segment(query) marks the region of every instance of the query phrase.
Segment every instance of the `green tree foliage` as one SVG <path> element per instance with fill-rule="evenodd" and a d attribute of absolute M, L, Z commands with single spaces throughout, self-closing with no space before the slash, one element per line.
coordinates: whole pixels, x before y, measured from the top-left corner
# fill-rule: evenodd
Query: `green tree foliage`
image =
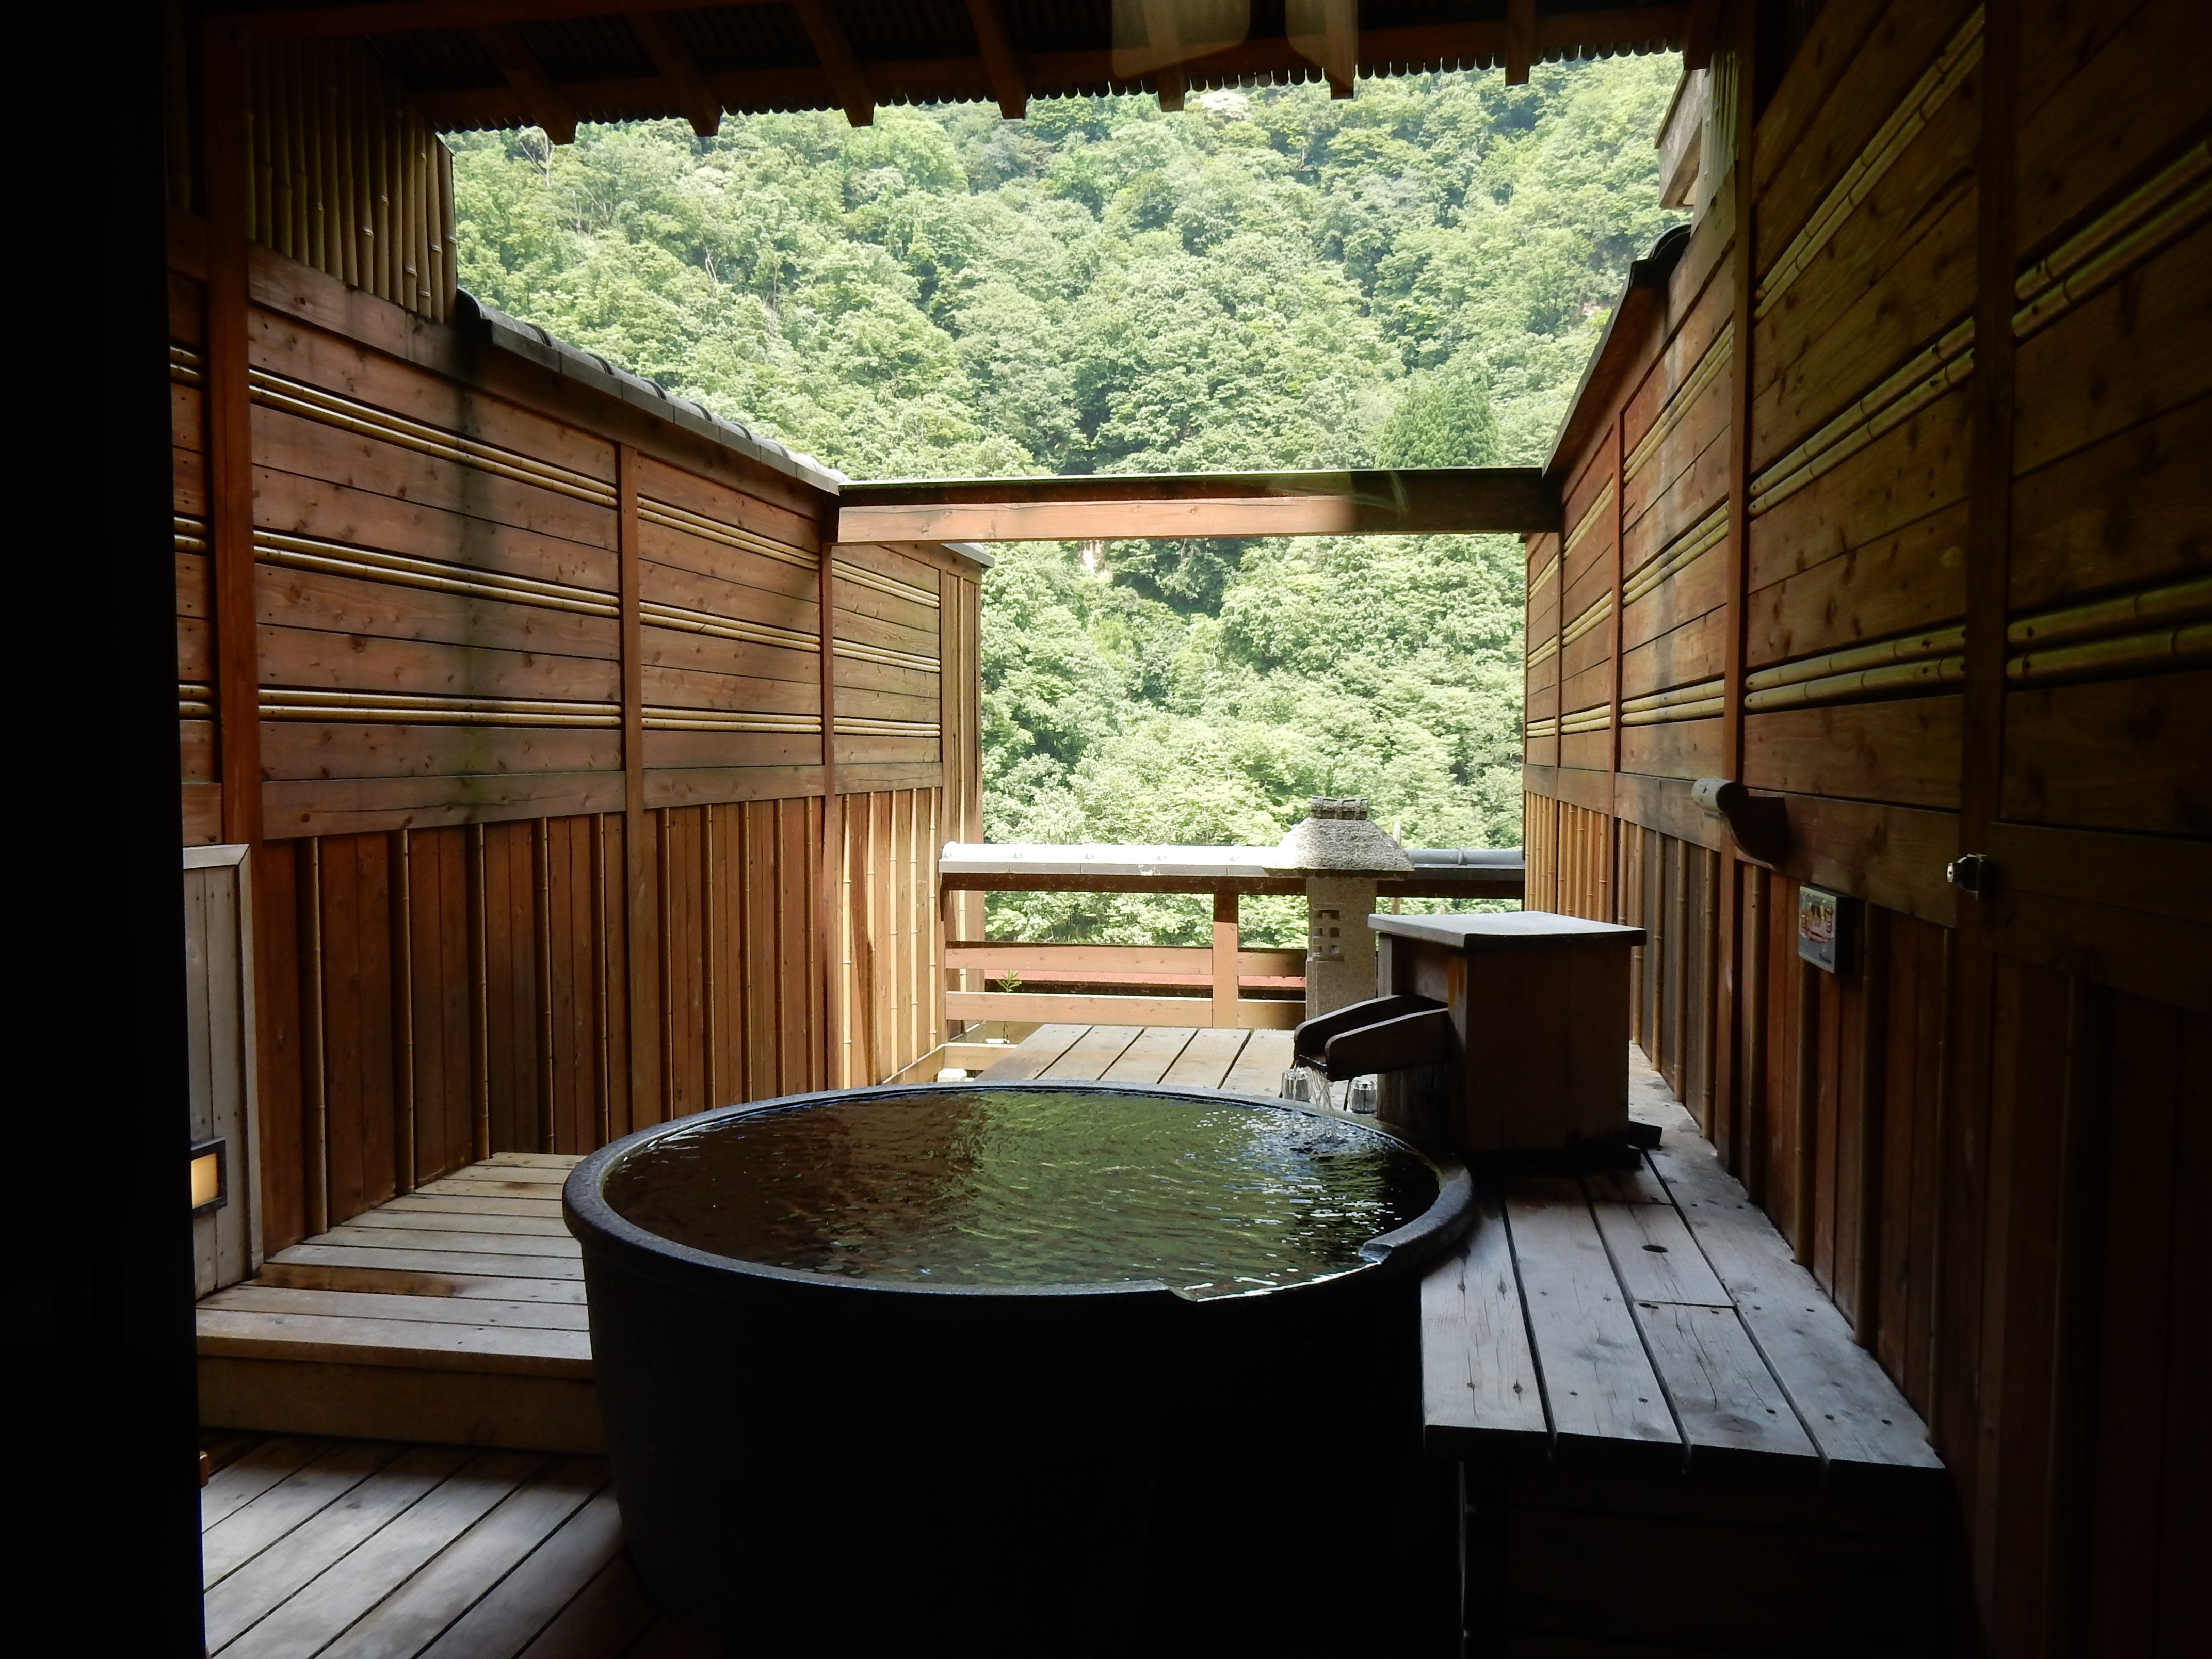
<path fill-rule="evenodd" d="M 1348 101 L 1314 87 L 1206 94 L 1174 116 L 1139 98 L 1042 100 L 1019 123 L 977 106 L 884 109 L 867 130 L 829 113 L 729 118 L 712 140 L 672 122 L 588 128 L 557 151 L 533 132 L 466 136 L 454 143 L 461 283 L 483 298 L 862 477 L 1540 462 L 1632 259 L 1663 230 L 1652 138 L 1680 66 L 1653 58 L 1538 68 L 1522 88 L 1479 74 L 1365 82 Z M 1522 559 L 1509 538 L 1433 537 L 1006 546 L 985 585 L 983 659 L 987 830 L 992 840 L 1273 842 L 1316 793 L 1364 793 L 1416 844 L 1511 844 L 1517 841 Z M 994 931 L 1032 937 L 1203 938 L 1199 907 L 1155 898 L 1036 895 L 994 899 Z"/>

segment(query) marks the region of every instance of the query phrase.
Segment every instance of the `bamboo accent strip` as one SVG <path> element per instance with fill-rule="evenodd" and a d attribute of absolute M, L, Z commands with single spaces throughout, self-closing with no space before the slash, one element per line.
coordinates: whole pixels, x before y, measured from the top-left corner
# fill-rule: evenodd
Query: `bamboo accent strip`
<path fill-rule="evenodd" d="M 2013 325 L 2016 338 L 2027 338 L 2212 216 L 2212 137 L 2197 141 L 2160 173 L 2021 275 L 2014 291 L 2020 304 Z"/>
<path fill-rule="evenodd" d="M 1965 647 L 1964 626 L 1954 626 L 1848 647 L 1759 670 L 1745 676 L 1747 693 L 1757 693 L 1790 684 L 1824 680 L 1863 670 L 1961 653 Z"/>
<path fill-rule="evenodd" d="M 1524 737 L 1528 739 L 1540 739 L 1557 736 L 1559 722 L 1556 717 L 1543 717 L 1537 720 L 1526 722 L 1524 726 Z"/>
<path fill-rule="evenodd" d="M 2005 665 L 2008 679 L 2033 684 L 2070 676 L 2162 668 L 2212 658 L 2212 622 L 2199 621 L 2149 632 L 2053 647 L 2011 656 Z"/>
<path fill-rule="evenodd" d="M 787 733 L 809 735 L 820 733 L 821 725 L 819 715 L 744 712 L 726 712 L 683 708 L 646 706 L 643 710 L 643 724 L 647 730 Z"/>
<path fill-rule="evenodd" d="M 1576 549 L 1610 507 L 1614 489 L 1609 479 L 1565 539 L 1560 558 L 1571 557 Z"/>
<path fill-rule="evenodd" d="M 1964 655 L 1952 655 L 1923 660 L 1890 663 L 1858 671 L 1794 682 L 1746 693 L 1742 702 L 1747 712 L 1761 712 L 1864 696 L 1899 696 L 1940 690 L 1964 681 Z"/>
<path fill-rule="evenodd" d="M 1555 552 L 1539 570 L 1528 584 L 1527 590 L 1527 602 L 1532 605 L 1537 594 L 1547 583 L 1558 579 L 1561 567 L 1561 555 Z"/>
<path fill-rule="evenodd" d="M 1641 599 L 1726 538 L 1728 526 L 1727 503 L 1723 501 L 1679 537 L 1653 559 L 1638 567 L 1624 583 L 1622 595 L 1624 607 Z"/>
<path fill-rule="evenodd" d="M 181 553 L 206 554 L 209 550 L 206 523 L 203 520 L 179 515 L 173 518 L 173 538 L 175 550 Z"/>
<path fill-rule="evenodd" d="M 1792 449 L 1772 463 L 1753 482 L 1749 506 L 1751 516 L 1758 516 L 1899 424 L 1966 377 L 1972 368 L 1974 324 L 1971 317 L 1955 325 Z"/>
<path fill-rule="evenodd" d="M 1526 653 L 1525 666 L 1532 668 L 1547 659 L 1559 649 L 1559 640 L 1556 635 L 1547 635 L 1540 645 Z"/>
<path fill-rule="evenodd" d="M 193 682 L 179 682 L 179 719 L 213 719 L 215 712 L 213 685 L 205 683 Z"/>
<path fill-rule="evenodd" d="M 1803 271 L 1929 124 L 1940 107 L 1978 64 L 1982 55 L 1984 9 L 1978 5 L 1945 47 L 1835 183 L 1805 225 L 1784 249 L 1755 292 L 1753 318 L 1763 319 L 1793 281 Z"/>
<path fill-rule="evenodd" d="M 169 346 L 169 372 L 172 380 L 184 385 L 197 386 L 204 384 L 203 361 L 199 354 L 187 348 L 173 343 Z"/>
<path fill-rule="evenodd" d="M 833 573 L 837 579 L 874 589 L 878 592 L 933 609 L 941 609 L 941 601 L 938 593 L 896 580 L 842 560 L 833 560 Z"/>
<path fill-rule="evenodd" d="M 933 674 L 941 672 L 939 659 L 837 638 L 834 647 L 836 656 L 913 669 Z"/>
<path fill-rule="evenodd" d="M 2018 647 L 2048 647 L 2065 641 L 2083 639 L 2140 623 L 2179 623 L 2212 614 L 2212 576 L 2203 576 L 2130 594 L 2125 594 L 2015 620 L 2008 628 L 2008 644 Z"/>
<path fill-rule="evenodd" d="M 1631 451 L 1622 467 L 1624 478 L 1633 480 L 1687 415 L 1697 399 L 1729 366 L 1733 352 L 1734 321 L 1722 327 L 1687 380 L 1672 395 L 1650 429 Z"/>
<path fill-rule="evenodd" d="M 1713 700 L 1721 697 L 1724 690 L 1724 680 L 1717 678 L 1623 701 L 1621 707 L 1624 715 Z"/>
<path fill-rule="evenodd" d="M 771 645 L 795 650 L 819 653 L 820 642 L 817 635 L 768 624 L 752 623 L 647 600 L 640 605 L 641 621 L 648 625 L 746 642 Z"/>
<path fill-rule="evenodd" d="M 818 555 L 641 495 L 638 498 L 639 517 L 644 521 L 780 561 L 811 572 L 819 567 Z"/>
<path fill-rule="evenodd" d="M 903 737 L 935 739 L 942 735 L 939 722 L 885 720 L 839 715 L 835 721 L 836 735 Z"/>
<path fill-rule="evenodd" d="M 1610 702 L 1564 714 L 1559 719 L 1559 731 L 1561 736 L 1609 729 L 1612 724 L 1613 714 Z"/>
<path fill-rule="evenodd" d="M 263 720 L 441 725 L 518 726 L 611 728 L 619 725 L 619 707 L 615 703 L 571 700 L 513 699 L 452 694 L 434 695 L 263 687 L 258 700 Z"/>
<path fill-rule="evenodd" d="M 1624 713 L 1620 722 L 1623 727 L 1671 723 L 1718 716 L 1724 711 L 1725 699 L 1719 695 L 1698 701 Z"/>
<path fill-rule="evenodd" d="M 611 483 L 506 448 L 457 434 L 261 369 L 248 372 L 250 392 L 255 402 L 339 429 L 384 441 L 611 509 L 617 501 Z"/>
<path fill-rule="evenodd" d="M 1562 647 L 1572 643 L 1603 623 L 1612 613 L 1613 594 L 1608 591 L 1603 593 L 1564 629 L 1559 636 Z"/>
<path fill-rule="evenodd" d="M 255 536 L 256 557 L 264 562 L 480 598 L 489 598 L 574 613 L 614 617 L 619 613 L 616 597 L 595 590 L 425 559 L 264 532 Z"/>

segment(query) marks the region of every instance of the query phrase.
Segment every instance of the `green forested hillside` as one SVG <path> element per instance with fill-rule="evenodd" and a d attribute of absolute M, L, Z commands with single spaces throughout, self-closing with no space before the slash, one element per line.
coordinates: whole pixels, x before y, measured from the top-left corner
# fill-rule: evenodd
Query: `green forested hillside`
<path fill-rule="evenodd" d="M 456 140 L 463 284 L 486 300 L 863 477 L 1540 461 L 1629 262 L 1662 230 L 1653 137 L 1679 68 L 1672 57 L 1543 68 L 1522 88 L 1480 74 L 1364 82 L 1350 101 L 1312 88 L 1208 94 L 1176 116 L 1140 98 L 1042 101 L 1015 124 L 981 106 L 884 110 L 868 130 L 828 114 L 728 118 L 712 141 L 675 122 L 583 130 L 576 144 L 550 152 L 535 132 Z M 993 840 L 1274 841 L 1314 793 L 1364 793 L 1410 842 L 1438 846 L 1517 842 L 1521 573 L 1516 544 L 1501 538 L 1429 538 L 1006 546 L 985 586 L 987 832 Z M 1203 918 L 1173 902 L 1042 896 L 994 902 L 994 931 L 1035 937 L 1197 937 Z"/>

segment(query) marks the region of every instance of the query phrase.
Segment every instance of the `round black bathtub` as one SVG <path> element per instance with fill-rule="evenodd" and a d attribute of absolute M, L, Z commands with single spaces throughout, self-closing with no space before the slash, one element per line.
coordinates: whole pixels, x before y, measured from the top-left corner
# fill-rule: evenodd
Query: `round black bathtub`
<path fill-rule="evenodd" d="M 633 1134 L 586 1159 L 566 1184 L 564 1213 L 582 1249 L 598 1388 L 630 1555 L 652 1595 L 678 1616 L 746 1653 L 1360 1651 L 1400 1606 L 1389 1573 L 1437 1544 L 1418 1449 L 1416 1269 L 1464 1227 L 1471 1194 L 1465 1172 L 1360 1121 L 1296 1105 L 1152 1088 L 1025 1082 L 871 1088 L 788 1097 L 702 1115 Z"/>

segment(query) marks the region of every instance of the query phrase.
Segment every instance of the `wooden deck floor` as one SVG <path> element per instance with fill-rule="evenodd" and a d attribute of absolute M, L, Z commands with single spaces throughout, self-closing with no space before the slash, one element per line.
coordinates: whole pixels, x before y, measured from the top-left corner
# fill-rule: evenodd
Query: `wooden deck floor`
<path fill-rule="evenodd" d="M 988 1080 L 1048 1079 L 1159 1084 L 1275 1097 L 1292 1053 L 1291 1031 L 1070 1024 L 1045 1024 L 978 1075 Z"/>
<path fill-rule="evenodd" d="M 207 1443 L 215 1470 L 202 1492 L 204 1615 L 209 1654 L 225 1659 L 708 1659 L 721 1649 L 659 1613 L 647 1600 L 621 1549 L 621 1525 L 603 1458 L 294 1436 L 215 1435 Z"/>

